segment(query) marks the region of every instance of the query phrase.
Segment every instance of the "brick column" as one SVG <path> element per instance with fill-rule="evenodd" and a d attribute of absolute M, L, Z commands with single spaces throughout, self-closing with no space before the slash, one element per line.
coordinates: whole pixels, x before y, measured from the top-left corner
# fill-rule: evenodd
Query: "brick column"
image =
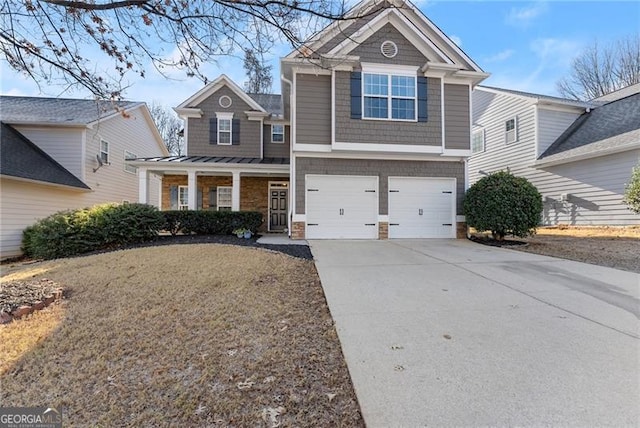
<path fill-rule="evenodd" d="M 388 222 L 379 222 L 379 234 L 378 239 L 379 239 L 383 240 L 388 239 Z"/>
<path fill-rule="evenodd" d="M 297 221 L 299 222 L 292 222 L 291 239 L 305 239 L 305 222 L 301 222 Z"/>

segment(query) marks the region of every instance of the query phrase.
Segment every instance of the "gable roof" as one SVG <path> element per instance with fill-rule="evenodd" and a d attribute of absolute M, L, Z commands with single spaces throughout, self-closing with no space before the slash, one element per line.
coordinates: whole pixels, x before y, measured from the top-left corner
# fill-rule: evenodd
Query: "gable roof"
<path fill-rule="evenodd" d="M 0 96 L 0 120 L 6 123 L 17 124 L 38 124 L 76 126 L 85 126 L 100 120 L 119 114 L 121 110 L 145 104 L 140 102 L 126 101 L 105 101 L 57 98 L 5 96 Z"/>
<path fill-rule="evenodd" d="M 269 114 L 280 116 L 283 114 L 282 97 L 280 94 L 258 94 L 248 93 L 247 95 L 250 97 L 266 110 Z"/>
<path fill-rule="evenodd" d="M 429 63 L 433 67 L 438 64 L 456 65 L 458 69 L 485 74 L 480 67 L 430 20 L 408 0 L 364 0 L 356 5 L 344 15 L 344 20 L 335 21 L 311 37 L 302 47 L 291 52 L 284 60 L 296 58 L 327 57 L 343 57 L 386 24 L 390 23 L 403 33 L 412 43 L 428 57 L 434 59 Z"/>
<path fill-rule="evenodd" d="M 596 98 L 592 101 L 603 102 L 609 102 L 617 100 L 634 94 L 640 92 L 640 83 L 636 83 L 617 90 Z"/>
<path fill-rule="evenodd" d="M 501 93 L 527 99 L 534 101 L 550 104 L 555 104 L 585 108 L 592 108 L 602 104 L 595 102 L 587 102 L 540 94 L 516 90 L 494 87 L 483 85 L 478 85 L 474 89 L 494 93 Z"/>
<path fill-rule="evenodd" d="M 22 134 L 9 125 L 1 121 L 0 126 L 0 170 L 1 175 L 16 178 L 41 182 L 85 190 L 91 190 L 88 186 L 75 176 Z"/>
<path fill-rule="evenodd" d="M 253 110 L 264 113 L 268 113 L 265 109 L 251 97 L 226 75 L 223 74 L 205 86 L 183 102 L 178 106 L 173 109 L 181 116 L 187 115 L 202 114 L 198 106 L 201 103 L 224 86 L 226 86 L 234 92 L 239 97 L 249 105 Z"/>
<path fill-rule="evenodd" d="M 605 104 L 581 115 L 539 158 L 537 165 L 557 164 L 640 148 L 640 92 L 628 97 Z"/>

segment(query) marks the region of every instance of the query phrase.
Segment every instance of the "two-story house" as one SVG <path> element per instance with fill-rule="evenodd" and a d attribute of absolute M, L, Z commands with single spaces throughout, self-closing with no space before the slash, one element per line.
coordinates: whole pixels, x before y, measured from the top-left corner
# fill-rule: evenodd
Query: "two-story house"
<path fill-rule="evenodd" d="M 466 160 L 471 153 L 471 100 L 473 87 L 488 76 L 430 20 L 408 2 L 366 0 L 353 7 L 344 20 L 333 22 L 304 45 L 281 59 L 282 97 L 248 95 L 223 75 L 175 108 L 185 121 L 186 157 L 140 159 L 131 163 L 141 168 L 140 201 L 146 201 L 148 186 L 143 176 L 151 172 L 163 174 L 163 208 L 257 210 L 265 213 L 267 231 L 287 229 L 293 238 L 324 239 L 368 239 L 454 237 L 465 232 L 461 203 L 467 181 Z"/>
<path fill-rule="evenodd" d="M 474 183 L 484 175 L 497 171 L 509 169 L 513 174 L 527 178 L 543 194 L 543 225 L 565 224 L 578 225 L 625 225 L 640 224 L 640 216 L 631 212 L 623 202 L 625 186 L 629 181 L 634 167 L 640 161 L 640 83 L 595 100 L 584 102 L 506 89 L 481 86 L 475 88 L 473 98 L 473 132 L 472 155 L 468 162 L 470 183 Z"/>
<path fill-rule="evenodd" d="M 143 154 L 169 155 L 144 102 L 97 102 L 93 100 L 0 96 L 0 140 L 1 144 L 0 191 L 0 258 L 19 256 L 23 229 L 39 220 L 57 211 L 87 207 L 98 203 L 115 202 L 137 202 L 139 194 L 137 168 L 124 162 Z M 159 206 L 160 180 L 153 176 L 148 201 Z"/>

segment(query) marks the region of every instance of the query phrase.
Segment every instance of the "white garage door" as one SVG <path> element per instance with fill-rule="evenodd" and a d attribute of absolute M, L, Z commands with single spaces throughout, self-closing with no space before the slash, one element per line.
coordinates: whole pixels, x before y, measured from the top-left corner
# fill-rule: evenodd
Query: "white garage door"
<path fill-rule="evenodd" d="M 455 219 L 455 202 L 456 198 L 455 189 L 456 183 L 454 178 L 425 178 L 403 177 L 389 177 L 389 238 L 455 238 L 456 234 Z"/>
<path fill-rule="evenodd" d="M 377 239 L 378 233 L 378 177 L 315 175 L 307 175 L 305 179 L 306 187 L 306 239 Z"/>

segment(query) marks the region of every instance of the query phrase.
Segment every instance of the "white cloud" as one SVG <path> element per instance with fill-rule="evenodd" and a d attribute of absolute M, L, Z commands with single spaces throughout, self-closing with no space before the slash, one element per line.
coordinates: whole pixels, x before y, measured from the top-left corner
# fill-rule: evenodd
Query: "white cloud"
<path fill-rule="evenodd" d="M 488 57 L 484 58 L 484 62 L 489 63 L 497 62 L 501 62 L 506 60 L 513 56 L 513 54 L 516 52 L 512 49 L 506 49 L 504 50 L 499 52 L 495 54 Z"/>
<path fill-rule="evenodd" d="M 546 1 L 538 1 L 528 6 L 517 8 L 512 8 L 505 18 L 505 22 L 510 25 L 520 27 L 528 27 L 532 22 L 534 20 L 543 14 L 547 12 L 548 8 Z"/>
<path fill-rule="evenodd" d="M 449 37 L 458 47 L 462 47 L 462 40 L 459 36 L 455 35 L 450 35 Z"/>

